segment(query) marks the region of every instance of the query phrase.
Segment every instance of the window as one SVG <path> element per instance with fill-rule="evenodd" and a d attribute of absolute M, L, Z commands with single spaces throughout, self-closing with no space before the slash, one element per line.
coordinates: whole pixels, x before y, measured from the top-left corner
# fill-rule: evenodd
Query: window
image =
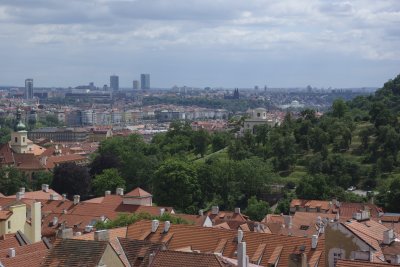
<path fill-rule="evenodd" d="M 257 117 L 260 117 L 262 115 L 259 113 L 257 113 Z"/>
<path fill-rule="evenodd" d="M 19 142 L 18 141 L 18 138 L 16 136 L 15 138 L 15 143 Z"/>
<path fill-rule="evenodd" d="M 8 221 L 8 229 L 11 229 L 11 221 Z"/>
<path fill-rule="evenodd" d="M 25 137 L 23 137 L 23 142 L 25 142 Z"/>

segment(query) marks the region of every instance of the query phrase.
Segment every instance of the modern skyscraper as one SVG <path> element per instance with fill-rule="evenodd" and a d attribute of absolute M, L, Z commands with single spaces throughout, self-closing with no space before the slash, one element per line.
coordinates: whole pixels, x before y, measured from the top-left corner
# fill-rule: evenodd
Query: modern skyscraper
<path fill-rule="evenodd" d="M 33 79 L 26 79 L 25 82 L 25 98 L 28 99 L 33 99 L 34 94 L 33 83 Z"/>
<path fill-rule="evenodd" d="M 150 89 L 150 74 L 141 74 L 141 89 L 144 90 L 146 89 Z"/>
<path fill-rule="evenodd" d="M 137 80 L 133 80 L 133 90 L 138 90 L 139 88 L 139 81 Z"/>
<path fill-rule="evenodd" d="M 111 75 L 110 78 L 110 88 L 113 90 L 111 91 L 115 91 L 119 90 L 119 77 L 116 75 Z"/>

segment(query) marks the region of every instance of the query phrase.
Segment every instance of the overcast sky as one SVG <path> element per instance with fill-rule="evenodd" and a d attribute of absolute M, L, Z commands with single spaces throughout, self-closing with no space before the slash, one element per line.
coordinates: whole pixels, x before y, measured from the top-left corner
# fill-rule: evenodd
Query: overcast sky
<path fill-rule="evenodd" d="M 36 86 L 75 86 L 93 81 L 98 87 L 109 82 L 109 76 L 114 73 L 120 76 L 120 86 L 131 87 L 133 78 L 138 80 L 140 73 L 150 73 L 152 87 L 170 87 L 176 85 L 223 87 L 254 87 L 254 85 L 274 87 L 314 86 L 321 87 L 347 87 L 380 86 L 386 81 L 400 73 L 400 0 L 360 0 L 344 1 L 322 0 L 120 0 L 0 0 L 0 85 L 24 85 L 24 78 L 32 77 Z"/>

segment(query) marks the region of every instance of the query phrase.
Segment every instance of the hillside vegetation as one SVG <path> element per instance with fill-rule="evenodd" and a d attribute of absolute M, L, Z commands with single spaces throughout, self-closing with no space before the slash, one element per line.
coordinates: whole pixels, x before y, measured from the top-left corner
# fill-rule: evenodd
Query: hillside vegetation
<path fill-rule="evenodd" d="M 270 127 L 266 125 L 258 127 L 255 135 L 248 133 L 239 138 L 234 138 L 232 133 L 216 133 L 211 135 L 204 131 L 193 131 L 188 123 L 174 122 L 167 133 L 157 135 L 150 144 L 145 143 L 139 136 L 133 135 L 127 138 L 114 138 L 103 142 L 91 165 L 91 173 L 95 182 L 95 192 L 103 192 L 101 174 L 107 169 L 112 168 L 116 170 L 127 189 L 140 186 L 154 193 L 155 201 L 161 205 L 171 205 L 182 211 L 195 213 L 198 209 L 217 204 L 223 209 L 232 209 L 237 206 L 247 209 L 255 217 L 260 217 L 253 210 L 268 210 L 268 204 L 264 201 L 274 184 L 285 184 L 284 196 L 279 202 L 277 212 L 287 212 L 289 200 L 294 197 L 309 199 L 328 199 L 335 197 L 343 201 L 368 201 L 345 190 L 352 185 L 369 191 L 380 191 L 375 198 L 387 211 L 400 211 L 400 165 L 399 158 L 400 140 L 398 114 L 400 107 L 400 75 L 394 79 L 389 81 L 373 95 L 366 97 L 358 97 L 348 103 L 340 99 L 335 100 L 330 111 L 318 119 L 314 110 L 304 110 L 297 119 L 288 113 L 280 126 Z"/>

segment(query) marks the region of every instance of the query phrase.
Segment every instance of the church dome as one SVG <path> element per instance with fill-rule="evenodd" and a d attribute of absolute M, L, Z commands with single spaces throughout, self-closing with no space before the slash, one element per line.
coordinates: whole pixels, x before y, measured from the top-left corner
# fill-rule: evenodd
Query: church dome
<path fill-rule="evenodd" d="M 20 120 L 17 125 L 15 127 L 15 131 L 22 131 L 26 130 L 26 128 L 25 124 L 23 124 Z"/>

